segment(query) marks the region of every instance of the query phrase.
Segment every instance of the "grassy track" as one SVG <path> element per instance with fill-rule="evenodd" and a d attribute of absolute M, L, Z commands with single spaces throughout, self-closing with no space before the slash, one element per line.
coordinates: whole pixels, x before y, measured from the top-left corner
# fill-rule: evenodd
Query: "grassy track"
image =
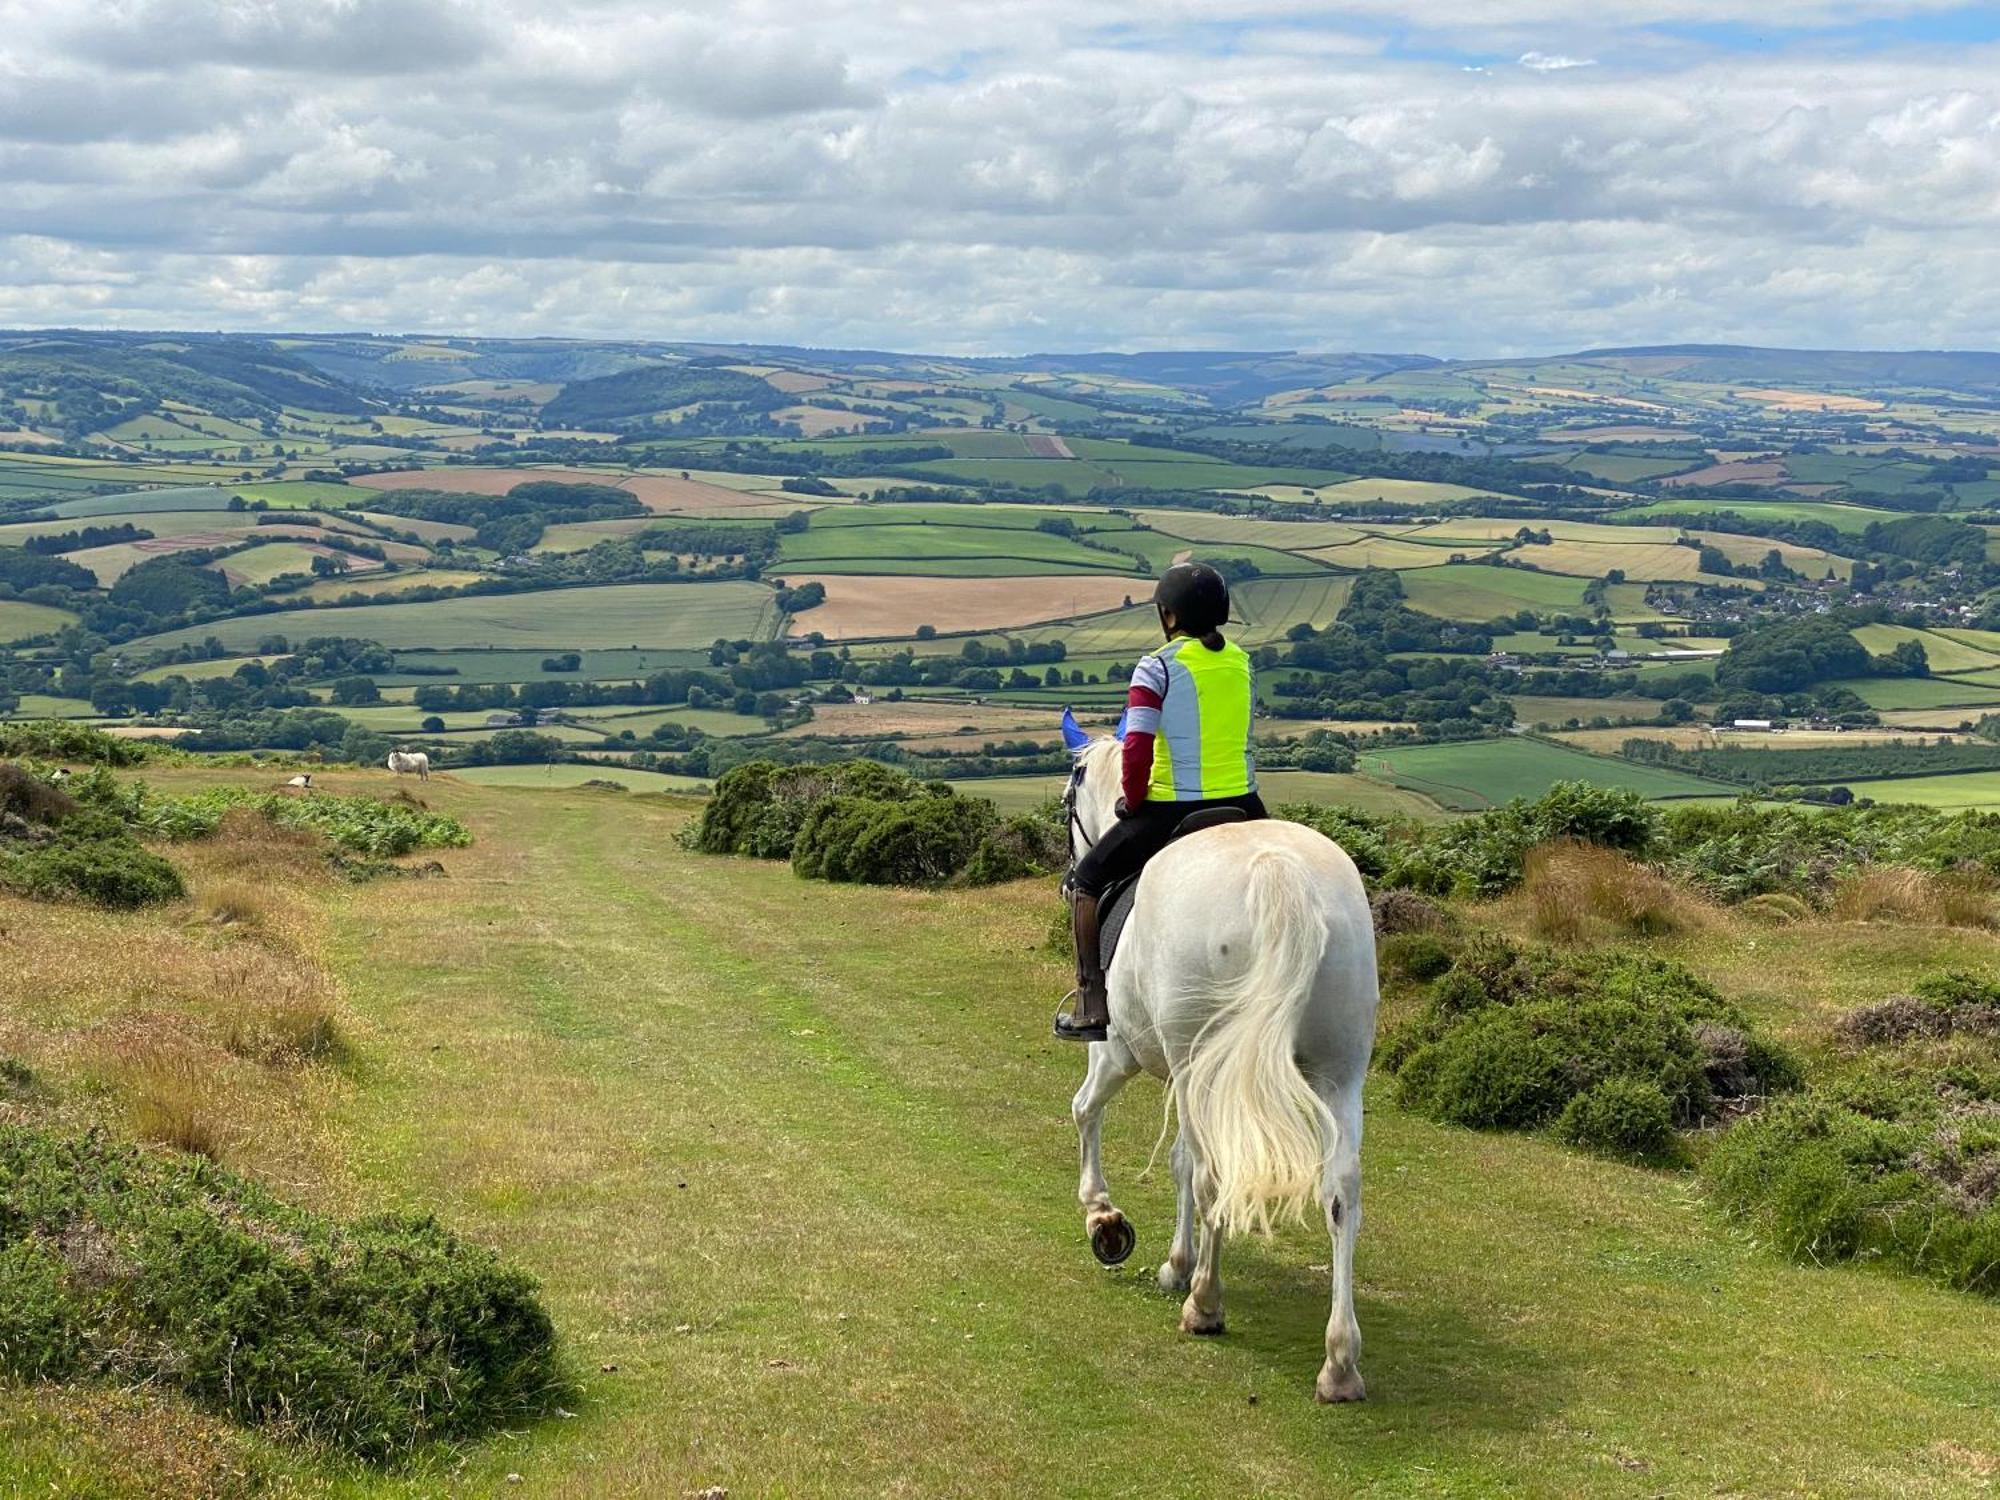
<path fill-rule="evenodd" d="M 451 879 L 363 887 L 338 908 L 333 952 L 364 1031 L 365 1062 L 339 1113 L 354 1207 L 428 1207 L 539 1271 L 589 1389 L 579 1414 L 400 1475 L 342 1477 L 325 1488 L 343 1494 L 677 1495 L 718 1484 L 736 1495 L 1087 1495 L 1275 1495 L 1975 1495 L 2000 1440 L 1990 1368 L 2000 1309 L 1883 1274 L 1789 1267 L 1717 1230 L 1677 1178 L 1599 1163 L 1530 1139 L 1473 1135 L 1409 1119 L 1378 1097 L 1370 1114 L 1358 1300 L 1372 1400 L 1358 1409 L 1320 1410 L 1308 1399 L 1325 1312 L 1324 1241 L 1302 1230 L 1225 1255 L 1231 1331 L 1215 1342 L 1178 1336 L 1173 1305 L 1138 1275 L 1099 1272 L 1081 1243 L 1066 1106 L 1082 1057 L 1041 1035 L 1060 968 L 1036 953 L 1051 899 L 1041 885 L 940 896 L 802 884 L 780 867 L 698 859 L 674 847 L 675 804 L 603 794 L 509 791 L 434 781 L 424 795 L 474 823 L 481 843 L 447 857 Z M 1137 1178 L 1156 1123 L 1157 1090 L 1140 1084 L 1110 1113 L 1106 1163 L 1149 1259 L 1162 1252 L 1171 1220 L 1165 1173 Z"/>

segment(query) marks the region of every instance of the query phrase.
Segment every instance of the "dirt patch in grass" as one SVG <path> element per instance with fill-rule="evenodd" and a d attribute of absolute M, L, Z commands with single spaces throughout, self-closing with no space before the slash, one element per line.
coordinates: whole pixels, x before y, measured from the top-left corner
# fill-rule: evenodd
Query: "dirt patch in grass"
<path fill-rule="evenodd" d="M 826 602 L 794 618 L 791 628 L 798 635 L 817 630 L 829 639 L 911 636 L 924 624 L 944 633 L 1017 627 L 1116 609 L 1145 592 L 1146 582 L 1134 578 L 1090 575 L 977 578 L 792 573 L 783 580 L 791 588 L 818 581 L 826 588 Z"/>

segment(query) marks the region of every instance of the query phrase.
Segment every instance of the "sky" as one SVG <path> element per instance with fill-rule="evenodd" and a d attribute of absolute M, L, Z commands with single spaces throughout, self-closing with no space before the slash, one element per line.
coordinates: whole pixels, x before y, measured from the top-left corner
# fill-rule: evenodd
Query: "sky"
<path fill-rule="evenodd" d="M 0 326 L 372 331 L 766 342 L 972 354 L 1206 348 L 1518 354 L 1667 341 L 1853 348 L 2000 348 L 2000 5 L 1937 0 L 1359 0 L 1335 6 L 1219 0 L 726 0 L 695 6 L 628 0 L 0 0 Z"/>

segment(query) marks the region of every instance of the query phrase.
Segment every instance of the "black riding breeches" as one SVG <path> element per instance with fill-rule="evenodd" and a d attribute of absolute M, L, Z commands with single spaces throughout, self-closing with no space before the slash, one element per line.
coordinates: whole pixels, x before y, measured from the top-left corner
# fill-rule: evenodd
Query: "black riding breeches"
<path fill-rule="evenodd" d="M 1148 860 L 1164 848 L 1183 819 L 1202 810 L 1224 807 L 1242 808 L 1252 820 L 1269 816 L 1258 794 L 1253 792 L 1241 796 L 1199 801 L 1148 801 L 1114 824 L 1078 861 L 1071 881 L 1076 893 L 1097 898 L 1113 882 L 1138 873 Z"/>

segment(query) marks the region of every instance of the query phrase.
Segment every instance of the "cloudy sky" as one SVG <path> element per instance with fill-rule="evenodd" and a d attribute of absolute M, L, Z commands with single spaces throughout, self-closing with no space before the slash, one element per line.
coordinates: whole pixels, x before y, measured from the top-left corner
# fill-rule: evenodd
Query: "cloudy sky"
<path fill-rule="evenodd" d="M 2000 347 L 2000 6 L 1941 0 L 1357 0 L 1336 6 L 1221 0 L 733 0 L 696 6 L 623 0 L 0 0 L 0 325 L 333 329 L 742 340 L 963 352 L 1204 347 L 1533 353 L 1600 344 L 1708 340 L 1858 347 Z"/>

